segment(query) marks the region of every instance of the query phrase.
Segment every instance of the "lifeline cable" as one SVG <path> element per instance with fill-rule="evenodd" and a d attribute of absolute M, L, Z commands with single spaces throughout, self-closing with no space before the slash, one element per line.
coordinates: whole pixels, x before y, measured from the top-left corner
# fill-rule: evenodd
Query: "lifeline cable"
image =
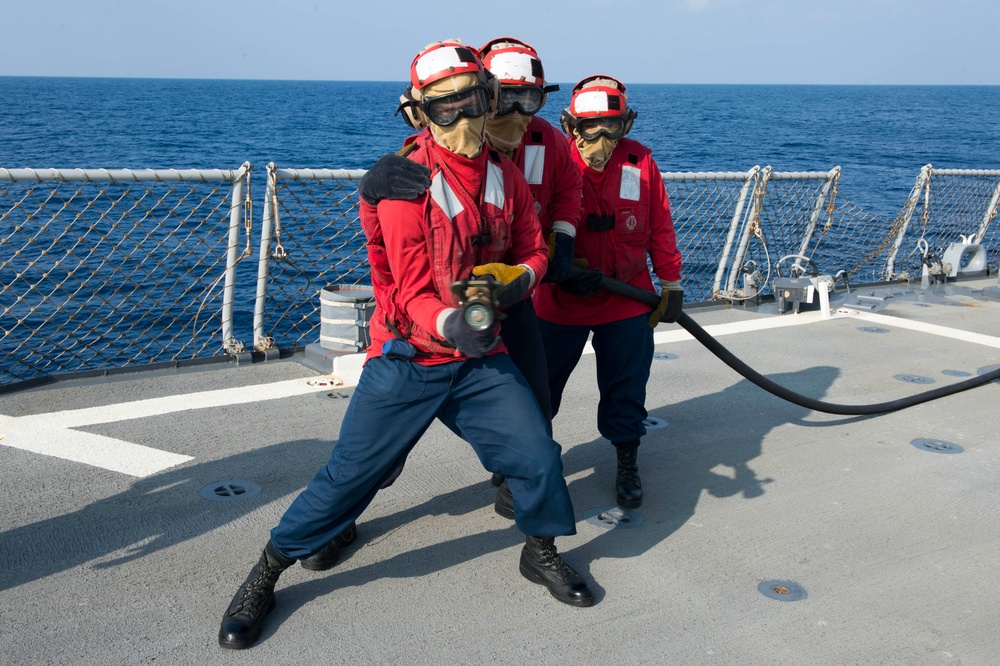
<path fill-rule="evenodd" d="M 868 415 L 889 413 L 983 385 L 1000 379 L 1000 368 L 973 378 L 949 386 L 941 387 L 896 400 L 869 405 L 846 405 L 830 403 L 813 399 L 794 392 L 766 378 L 751 368 L 724 347 L 688 315 L 682 311 L 677 322 L 710 351 L 735 371 L 761 388 L 791 403 L 820 412 L 842 415 Z M 653 309 L 660 304 L 660 295 L 610 277 L 603 277 L 601 287 L 611 292 L 647 304 Z"/>

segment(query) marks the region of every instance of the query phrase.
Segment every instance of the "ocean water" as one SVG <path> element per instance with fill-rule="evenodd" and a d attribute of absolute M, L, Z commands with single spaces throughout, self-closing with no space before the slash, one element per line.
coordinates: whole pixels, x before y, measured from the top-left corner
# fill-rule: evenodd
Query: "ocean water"
<path fill-rule="evenodd" d="M 411 131 L 394 112 L 404 84 L 393 82 L 326 82 L 0 77 L 0 167 L 17 168 L 235 169 L 248 160 L 254 165 L 255 206 L 261 206 L 267 163 L 289 168 L 368 168 L 384 153 L 396 150 Z M 745 171 L 757 164 L 781 171 L 823 171 L 842 166 L 838 203 L 848 201 L 884 217 L 893 217 L 903 205 L 921 167 L 1000 169 L 1000 87 L 778 86 L 745 85 L 636 85 L 629 88 L 630 103 L 639 115 L 631 135 L 651 148 L 662 171 Z M 238 339 L 250 340 L 255 270 L 239 273 L 234 324 Z M 155 349 L 175 353 L 176 322 L 170 316 L 144 323 Z M 26 304 L 18 313 L 27 324 L 46 315 L 57 325 L 67 324 L 71 303 L 44 302 L 29 312 Z M 29 353 L 35 343 L 20 347 L 17 340 L 0 338 L 0 381 L 12 360 Z M 571 84 L 564 84 L 541 112 L 555 124 L 569 100 Z M 106 284 L 95 297 L 110 305 L 131 297 Z M 288 321 L 312 316 L 313 302 L 299 298 Z M 105 359 L 110 365 L 135 357 L 132 348 L 115 352 L 125 356 Z M 699 268 L 696 261 L 685 261 L 685 275 L 690 280 Z M 18 367 L 16 377 L 28 378 L 38 371 Z M 101 336 L 99 331 L 90 331 L 82 342 Z M 710 277 L 714 263 L 699 266 Z"/>
<path fill-rule="evenodd" d="M 255 177 L 262 178 L 268 162 L 291 168 L 367 168 L 385 152 L 397 149 L 410 130 L 395 112 L 403 82 L 352 82 L 0 77 L 0 168 L 235 168 L 247 160 L 255 165 Z M 630 103 L 639 114 L 631 136 L 650 147 L 662 171 L 744 171 L 757 164 L 781 171 L 825 171 L 841 165 L 840 196 L 881 215 L 893 216 L 901 207 L 923 164 L 944 168 L 1000 168 L 1000 87 L 900 86 L 676 85 L 641 84 L 629 87 Z M 554 123 L 568 103 L 571 84 L 562 84 L 562 90 L 552 94 L 541 115 Z"/>

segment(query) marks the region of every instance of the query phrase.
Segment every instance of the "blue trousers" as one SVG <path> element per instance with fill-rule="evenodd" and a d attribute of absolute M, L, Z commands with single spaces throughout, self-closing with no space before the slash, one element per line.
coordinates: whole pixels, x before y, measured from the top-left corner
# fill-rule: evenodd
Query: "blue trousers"
<path fill-rule="evenodd" d="M 472 446 L 486 469 L 506 476 L 514 499 L 515 520 L 520 530 L 530 536 L 562 536 L 576 533 L 574 513 L 562 470 L 560 446 L 546 433 L 546 422 L 530 389 L 507 355 L 498 355 L 428 367 L 402 360 L 377 357 L 367 361 L 342 423 L 339 438 L 328 461 L 290 506 L 271 533 L 272 544 L 285 556 L 301 560 L 316 553 L 362 514 L 387 478 L 396 470 L 436 417 Z"/>
<path fill-rule="evenodd" d="M 535 397 L 546 421 L 546 433 L 552 435 L 552 415 L 545 352 L 538 324 L 538 319 L 530 299 L 525 299 L 507 308 L 504 312 L 506 316 L 501 323 L 501 336 L 511 359 L 523 376 Z M 393 472 L 382 484 L 382 489 L 391 486 L 402 472 L 405 461 L 401 460 Z"/>
<path fill-rule="evenodd" d="M 551 426 L 552 414 L 545 352 L 536 314 L 531 299 L 525 299 L 504 310 L 506 317 L 501 323 L 501 336 L 508 350 L 509 356 L 526 380 L 537 400 L 544 416 L 550 425 L 549 431 L 551 435 Z"/>
<path fill-rule="evenodd" d="M 646 389 L 654 349 L 653 332 L 648 325 L 648 313 L 627 319 L 593 326 L 570 326 L 557 324 L 538 318 L 538 324 L 543 337 L 548 368 L 549 384 L 553 415 L 558 413 L 563 391 L 572 372 L 580 359 L 589 334 L 593 333 L 592 345 L 595 351 L 597 379 L 600 397 L 597 416 L 598 429 L 603 437 L 615 444 L 637 440 L 647 433 L 643 421 L 648 417 L 645 407 Z"/>

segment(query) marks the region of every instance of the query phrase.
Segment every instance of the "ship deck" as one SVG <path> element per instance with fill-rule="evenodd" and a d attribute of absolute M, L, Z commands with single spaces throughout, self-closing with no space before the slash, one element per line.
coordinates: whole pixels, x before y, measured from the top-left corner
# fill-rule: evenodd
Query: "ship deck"
<path fill-rule="evenodd" d="M 11 664 L 463 663 L 886 664 L 995 664 L 1000 651 L 996 622 L 1000 584 L 995 572 L 1000 535 L 1000 385 L 993 383 L 884 416 L 838 416 L 814 412 L 772 396 L 738 375 L 676 325 L 660 325 L 646 404 L 653 421 L 639 453 L 645 503 L 616 523 L 607 513 L 613 503 L 614 455 L 595 427 L 597 392 L 593 354 L 581 359 L 554 423 L 577 516 L 577 535 L 556 540 L 562 555 L 593 582 L 597 603 L 584 610 L 565 606 L 517 573 L 522 534 L 492 510 L 494 489 L 470 447 L 436 423 L 412 454 L 399 481 L 379 494 L 359 522 L 359 537 L 330 572 L 286 571 L 259 642 L 247 652 L 222 651 L 216 643 L 220 617 L 286 507 L 328 457 L 351 393 L 352 371 L 341 372 L 345 386 L 332 386 L 298 357 L 257 363 L 131 373 L 96 379 L 66 380 L 0 397 L 0 662 Z M 877 404 L 959 381 L 1000 365 L 1000 303 L 980 291 L 998 285 L 996 277 L 928 288 L 888 288 L 879 312 L 843 307 L 832 318 L 737 307 L 692 308 L 687 312 L 734 353 L 767 377 L 806 396 L 840 404 Z"/>

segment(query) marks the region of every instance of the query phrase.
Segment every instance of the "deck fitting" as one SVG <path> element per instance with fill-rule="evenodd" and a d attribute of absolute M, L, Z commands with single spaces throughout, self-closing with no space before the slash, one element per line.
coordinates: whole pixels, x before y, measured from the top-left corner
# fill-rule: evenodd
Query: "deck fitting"
<path fill-rule="evenodd" d="M 921 450 L 937 453 L 950 454 L 962 453 L 965 450 L 960 446 L 943 440 L 918 438 L 910 441 L 912 445 Z"/>
<path fill-rule="evenodd" d="M 666 352 L 658 352 L 653 352 L 653 358 L 657 360 L 673 360 L 678 358 L 678 355 L 672 353 Z"/>
<path fill-rule="evenodd" d="M 584 516 L 586 521 L 592 524 L 605 529 L 626 529 L 639 527 L 643 521 L 642 515 L 636 512 L 616 506 L 589 509 Z"/>
<path fill-rule="evenodd" d="M 934 379 L 917 375 L 909 374 L 900 374 L 893 376 L 897 380 L 903 382 L 915 384 L 931 384 L 936 383 Z"/>
<path fill-rule="evenodd" d="M 235 480 L 228 480 L 210 484 L 202 488 L 199 494 L 204 499 L 216 501 L 231 501 L 245 499 L 253 496 L 259 493 L 261 489 L 259 485 L 249 481 Z"/>
<path fill-rule="evenodd" d="M 987 366 L 981 368 L 977 370 L 977 375 L 981 376 L 1000 369 L 1000 364 L 993 365 Z M 1000 379 L 992 382 L 996 384 L 1000 384 Z"/>
<path fill-rule="evenodd" d="M 784 580 L 767 580 L 761 582 L 758 586 L 758 590 L 764 595 L 770 598 L 782 601 L 797 601 L 806 598 L 807 594 L 804 588 L 800 585 L 792 581 Z"/>
<path fill-rule="evenodd" d="M 879 334 L 886 333 L 890 333 L 889 329 L 881 327 L 873 326 L 865 326 L 861 327 L 858 327 L 857 330 L 862 332 Z"/>
<path fill-rule="evenodd" d="M 669 424 L 665 420 L 654 417 L 648 417 L 642 421 L 647 430 L 651 430 L 665 428 Z"/>
<path fill-rule="evenodd" d="M 321 399 L 333 399 L 337 400 L 342 399 L 347 399 L 351 397 L 351 394 L 343 391 L 334 391 L 332 392 L 321 392 L 318 394 Z"/>

